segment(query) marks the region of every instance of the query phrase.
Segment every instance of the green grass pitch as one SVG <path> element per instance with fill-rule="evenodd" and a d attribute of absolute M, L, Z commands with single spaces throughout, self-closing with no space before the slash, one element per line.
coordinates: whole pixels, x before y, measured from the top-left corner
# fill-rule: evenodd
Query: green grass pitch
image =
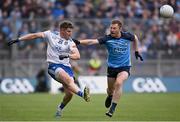
<path fill-rule="evenodd" d="M 13 94 L 9 95 L 5 94 L 0 94 L 0 121 L 9 121 L 13 120 L 18 121 L 72 121 L 180 121 L 180 93 L 169 93 L 147 94 L 124 93 L 118 105 L 115 113 L 112 119 L 104 115 L 107 110 L 104 105 L 104 101 L 107 95 L 92 95 L 91 102 L 87 104 L 82 98 L 81 100 L 78 96 L 74 96 L 72 100 L 65 109 L 63 113 L 63 117 L 59 119 L 55 118 L 54 116 L 56 109 L 57 104 L 62 100 L 63 94 L 51 95 L 53 94 L 20 94 L 22 95 Z"/>

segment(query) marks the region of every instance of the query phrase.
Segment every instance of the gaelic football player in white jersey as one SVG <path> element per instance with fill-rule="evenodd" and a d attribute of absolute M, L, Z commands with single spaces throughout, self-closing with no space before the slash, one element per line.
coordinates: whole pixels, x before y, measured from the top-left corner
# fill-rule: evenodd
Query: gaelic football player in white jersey
<path fill-rule="evenodd" d="M 80 59 L 80 54 L 76 46 L 76 45 L 71 37 L 72 35 L 73 26 L 71 22 L 65 21 L 60 24 L 60 31 L 58 32 L 49 30 L 44 32 L 40 32 L 28 34 L 18 38 L 19 39 L 11 40 L 8 44 L 9 46 L 16 42 L 32 40 L 38 38 L 44 38 L 48 44 L 47 49 L 47 53 L 48 71 L 49 75 L 58 82 L 62 84 L 64 88 L 65 92 L 65 95 L 62 101 L 58 106 L 56 114 L 56 116 L 61 116 L 62 112 L 64 108 L 72 98 L 73 94 L 74 93 L 84 99 L 88 102 L 90 101 L 90 94 L 88 86 L 84 88 L 84 91 L 82 91 L 78 88 L 74 82 L 73 76 L 73 72 L 69 61 L 71 59 L 76 60 Z"/>

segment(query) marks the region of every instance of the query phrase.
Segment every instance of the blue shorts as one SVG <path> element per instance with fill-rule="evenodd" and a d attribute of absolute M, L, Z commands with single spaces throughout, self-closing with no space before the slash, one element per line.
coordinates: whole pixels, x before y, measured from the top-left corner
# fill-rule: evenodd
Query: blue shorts
<path fill-rule="evenodd" d="M 71 77 L 75 76 L 74 75 L 72 70 L 71 67 L 66 66 L 62 64 L 49 63 L 48 69 L 48 73 L 52 78 L 56 80 L 56 75 L 60 69 L 62 69 Z"/>

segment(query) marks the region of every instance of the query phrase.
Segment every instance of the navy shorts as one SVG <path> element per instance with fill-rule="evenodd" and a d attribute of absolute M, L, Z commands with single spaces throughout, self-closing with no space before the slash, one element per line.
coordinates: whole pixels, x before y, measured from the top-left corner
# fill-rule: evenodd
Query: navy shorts
<path fill-rule="evenodd" d="M 56 74 L 57 74 L 59 69 L 63 69 L 70 77 L 73 77 L 74 76 L 73 71 L 71 68 L 71 67 L 66 66 L 62 64 L 49 63 L 48 69 L 48 73 L 52 78 L 56 80 Z"/>
<path fill-rule="evenodd" d="M 128 66 L 124 66 L 126 67 L 120 67 L 116 68 L 108 67 L 107 72 L 107 77 L 116 78 L 118 74 L 119 73 L 123 71 L 126 71 L 130 77 L 130 68 L 132 67 Z"/>

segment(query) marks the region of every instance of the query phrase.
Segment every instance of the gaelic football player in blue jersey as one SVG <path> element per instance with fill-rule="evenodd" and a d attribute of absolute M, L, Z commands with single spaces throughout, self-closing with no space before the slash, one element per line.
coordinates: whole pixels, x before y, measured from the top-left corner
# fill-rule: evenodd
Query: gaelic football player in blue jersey
<path fill-rule="evenodd" d="M 107 66 L 108 64 L 107 73 L 107 79 L 108 83 L 107 93 L 108 95 L 105 101 L 105 104 L 106 108 L 110 108 L 109 109 L 106 113 L 107 116 L 112 117 L 112 116 L 115 111 L 115 109 L 120 98 L 122 93 L 122 86 L 125 80 L 127 80 L 130 74 L 131 62 L 130 47 L 130 43 L 132 42 L 134 43 L 135 51 L 135 56 L 137 60 L 139 58 L 142 62 L 143 60 L 143 59 L 141 55 L 139 54 L 138 49 L 138 39 L 136 35 L 132 34 L 129 32 L 123 32 L 122 29 L 122 23 L 118 20 L 114 20 L 111 22 L 110 29 L 110 33 L 109 35 L 105 35 L 103 38 L 95 39 L 88 39 L 80 40 L 79 43 L 83 45 L 102 44 L 106 46 L 108 53 Z"/>

